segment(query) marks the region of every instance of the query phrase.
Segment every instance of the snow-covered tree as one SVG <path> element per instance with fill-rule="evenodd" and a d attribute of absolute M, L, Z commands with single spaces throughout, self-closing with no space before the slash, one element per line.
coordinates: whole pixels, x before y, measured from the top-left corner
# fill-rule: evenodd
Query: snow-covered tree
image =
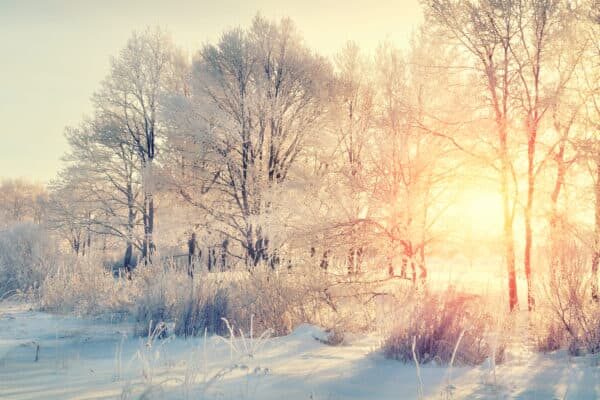
<path fill-rule="evenodd" d="M 190 164 L 202 168 L 191 177 L 198 177 L 200 183 L 180 187 L 181 195 L 211 216 L 216 230 L 241 251 L 237 254 L 248 266 L 268 261 L 274 266 L 278 261 L 277 251 L 282 245 L 275 218 L 281 207 L 281 199 L 291 183 L 294 168 L 308 138 L 315 135 L 324 116 L 327 82 L 330 77 L 330 68 L 327 62 L 314 54 L 304 46 L 291 21 L 285 19 L 276 23 L 257 16 L 248 30 L 236 29 L 224 33 L 217 44 L 205 46 L 194 61 L 192 76 L 192 95 L 178 104 L 189 112 L 183 125 L 197 152 Z M 200 196 L 210 189 L 211 193 L 206 196 Z"/>
<path fill-rule="evenodd" d="M 154 195 L 156 187 L 154 165 L 161 139 L 161 128 L 160 113 L 162 94 L 174 84 L 183 90 L 181 82 L 174 78 L 174 49 L 169 35 L 157 28 L 147 30 L 141 33 L 134 33 L 118 56 L 111 60 L 111 71 L 93 97 L 94 104 L 98 112 L 113 120 L 126 129 L 130 141 L 135 147 L 142 174 L 144 205 L 141 213 L 144 227 L 144 237 L 142 247 L 142 256 L 147 262 L 151 262 L 151 258 L 155 245 L 153 235 L 154 230 L 155 208 Z"/>

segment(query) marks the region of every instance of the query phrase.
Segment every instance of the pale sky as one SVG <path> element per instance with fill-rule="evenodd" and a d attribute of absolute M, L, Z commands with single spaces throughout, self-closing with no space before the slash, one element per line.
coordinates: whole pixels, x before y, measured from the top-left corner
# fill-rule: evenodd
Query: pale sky
<path fill-rule="evenodd" d="M 191 52 L 200 48 L 203 43 L 214 42 L 225 29 L 237 26 L 248 26 L 253 16 L 258 12 L 269 18 L 292 17 L 309 46 L 327 56 L 334 54 L 349 40 L 354 40 L 365 50 L 373 50 L 381 40 L 387 39 L 403 47 L 422 18 L 418 0 L 335 1 L 331 0 L 255 0 L 249 1 L 213 0 L 132 1 L 124 0 L 85 1 L 49 0 L 0 0 L 0 177 L 23 177 L 34 180 L 47 181 L 54 177 L 60 165 L 60 158 L 67 149 L 63 134 L 65 125 L 76 125 L 91 108 L 90 97 L 108 71 L 110 56 L 117 54 L 133 30 L 140 30 L 149 25 L 160 25 L 171 33 L 176 44 Z"/>

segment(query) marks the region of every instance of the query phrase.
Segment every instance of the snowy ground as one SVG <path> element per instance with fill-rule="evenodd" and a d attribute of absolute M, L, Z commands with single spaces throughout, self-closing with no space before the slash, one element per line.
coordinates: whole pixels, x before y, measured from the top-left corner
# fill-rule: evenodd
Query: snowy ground
<path fill-rule="evenodd" d="M 378 350 L 379 340 L 374 337 L 354 338 L 349 345 L 333 347 L 324 345 L 313 338 L 322 334 L 316 327 L 301 326 L 289 336 L 264 340 L 238 339 L 230 344 L 216 337 L 190 340 L 176 339 L 155 342 L 152 346 L 147 346 L 144 339 L 133 337 L 131 323 L 113 323 L 109 320 L 93 321 L 29 311 L 24 305 L 0 304 L 0 399 L 111 399 L 120 398 L 213 399 L 410 399 L 419 397 L 415 366 L 384 359 Z M 570 358 L 564 353 L 537 355 L 530 350 L 526 340 L 513 339 L 507 362 L 496 369 L 496 381 L 488 364 L 475 368 L 455 368 L 451 373 L 451 385 L 448 385 L 448 368 L 428 365 L 421 368 L 425 398 L 484 399 L 600 399 L 600 369 L 597 358 Z"/>

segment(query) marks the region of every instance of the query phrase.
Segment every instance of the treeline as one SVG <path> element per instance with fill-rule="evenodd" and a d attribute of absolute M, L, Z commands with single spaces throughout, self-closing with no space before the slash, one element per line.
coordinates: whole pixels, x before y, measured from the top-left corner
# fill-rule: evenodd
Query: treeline
<path fill-rule="evenodd" d="M 330 60 L 308 48 L 291 20 L 271 21 L 257 15 L 249 27 L 227 30 L 215 44 L 206 45 L 190 57 L 177 48 L 166 32 L 156 28 L 133 34 L 121 52 L 112 59 L 110 71 L 92 97 L 94 112 L 79 125 L 66 130 L 69 148 L 63 169 L 50 186 L 48 223 L 78 254 L 84 248 L 119 249 L 125 269 L 132 269 L 137 254 L 143 263 L 152 264 L 160 254 L 186 252 L 211 268 L 265 264 L 282 269 L 300 262 L 323 268 L 341 264 L 349 275 L 376 268 L 416 281 L 427 279 L 427 258 L 462 226 L 448 226 L 444 217 L 464 181 L 475 175 L 494 180 L 503 199 L 503 256 L 507 264 L 510 308 L 517 306 L 516 263 L 522 258 L 528 285 L 528 305 L 533 308 L 533 248 L 547 244 L 552 268 L 560 268 L 560 247 L 574 239 L 593 256 L 590 269 L 597 274 L 600 251 L 600 23 L 594 4 L 549 0 L 454 1 L 432 0 L 422 3 L 427 18 L 404 51 L 385 41 L 370 55 L 351 42 Z M 568 203 L 575 200 L 595 221 L 581 220 Z M 515 232 L 515 219 L 523 218 L 524 232 Z M 523 256 L 517 258 L 515 242 L 524 242 Z"/>
<path fill-rule="evenodd" d="M 0 182 L 0 230 L 5 229 L 13 225 L 28 222 L 37 224 L 41 224 L 45 221 L 46 211 L 48 207 L 48 193 L 43 184 L 34 183 L 23 179 L 5 179 Z"/>

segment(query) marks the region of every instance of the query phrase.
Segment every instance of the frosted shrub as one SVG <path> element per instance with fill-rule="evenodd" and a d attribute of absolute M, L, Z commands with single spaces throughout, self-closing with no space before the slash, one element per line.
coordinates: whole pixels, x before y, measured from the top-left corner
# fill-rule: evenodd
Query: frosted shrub
<path fill-rule="evenodd" d="M 600 303 L 592 298 L 592 285 L 588 261 L 585 251 L 575 246 L 565 246 L 552 263 L 546 280 L 542 284 L 541 297 L 537 308 L 534 328 L 537 336 L 538 348 L 543 351 L 550 351 L 567 346 L 571 354 L 576 355 L 587 352 L 592 354 L 600 353 Z"/>
<path fill-rule="evenodd" d="M 252 315 L 256 333 L 261 333 L 269 329 L 276 335 L 284 335 L 290 333 L 296 325 L 303 323 L 310 323 L 323 326 L 328 325 L 327 320 L 323 318 L 329 308 L 326 302 L 325 290 L 327 283 L 326 279 L 316 275 L 319 271 L 304 271 L 300 268 L 296 268 L 293 272 L 285 271 L 278 271 L 274 272 L 267 267 L 257 267 L 249 274 L 243 278 L 232 282 L 231 288 L 232 302 L 232 320 L 238 327 L 249 328 Z"/>
<path fill-rule="evenodd" d="M 284 278 L 270 271 L 257 268 L 244 278 L 232 284 L 232 293 L 235 297 L 234 301 L 232 322 L 236 325 L 246 328 L 250 322 L 250 318 L 254 315 L 254 323 L 256 331 L 260 333 L 268 329 L 273 329 L 276 335 L 288 334 L 294 325 L 291 307 L 296 300 L 296 288 L 292 287 L 286 283 Z"/>
<path fill-rule="evenodd" d="M 135 316 L 139 334 L 144 335 L 159 324 L 166 323 L 169 328 L 162 333 L 165 335 L 173 333 L 182 336 L 190 336 L 203 335 L 206 329 L 208 333 L 224 334 L 228 331 L 222 318 L 229 318 L 229 284 L 223 281 L 221 274 L 198 274 L 192 281 L 186 272 L 170 264 L 163 267 L 155 266 L 141 267 L 135 273 L 133 279 L 138 287 L 139 295 L 135 303 Z"/>
<path fill-rule="evenodd" d="M 51 272 L 56 262 L 58 255 L 46 232 L 39 226 L 27 223 L 14 226 L 0 233 L 0 298 L 19 291 L 23 292 L 35 289 L 41 285 L 47 274 Z"/>
<path fill-rule="evenodd" d="M 111 272 L 103 267 L 101 262 L 93 258 L 87 258 L 71 256 L 65 256 L 60 261 L 54 271 L 47 276 L 39 291 L 39 297 L 40 307 L 44 310 L 62 312 L 73 312 L 80 315 L 93 315 L 123 313 L 128 313 L 134 300 L 134 293 L 131 282 L 125 279 L 119 279 L 114 277 Z"/>
<path fill-rule="evenodd" d="M 532 315 L 534 336 L 537 349 L 542 352 L 550 352 L 558 350 L 564 346 L 564 344 L 568 342 L 568 338 L 563 325 L 556 320 L 553 315 L 543 315 L 546 313 L 540 313 L 539 311 Z"/>
<path fill-rule="evenodd" d="M 329 309 L 324 300 L 324 281 L 317 279 L 306 273 L 275 272 L 268 268 L 258 267 L 251 271 L 234 271 L 198 274 L 192 281 L 184 271 L 168 268 L 160 272 L 148 267 L 135 272 L 133 279 L 138 285 L 139 296 L 135 302 L 136 306 L 135 314 L 140 333 L 147 333 L 149 325 L 163 322 L 170 323 L 176 335 L 185 336 L 199 336 L 205 332 L 226 335 L 228 330 L 223 320 L 228 320 L 235 330 L 249 330 L 252 324 L 255 333 L 260 334 L 268 330 L 277 335 L 287 334 L 299 323 L 310 323 L 327 326 L 327 320 L 322 319 L 323 311 Z"/>
<path fill-rule="evenodd" d="M 42 309 L 63 312 L 74 312 L 81 315 L 115 314 L 130 315 L 136 320 L 137 333 L 144 336 L 162 325 L 161 335 L 197 336 L 205 333 L 224 335 L 229 334 L 224 318 L 234 327 L 235 331 L 253 329 L 258 335 L 268 330 L 276 335 L 283 335 L 292 331 L 294 327 L 302 323 L 310 323 L 326 327 L 335 327 L 337 335 L 341 338 L 347 324 L 340 323 L 342 310 L 350 316 L 355 303 L 337 302 L 334 306 L 326 291 L 328 282 L 326 276 L 318 276 L 312 271 L 305 271 L 299 268 L 292 272 L 286 270 L 274 271 L 268 267 L 259 266 L 251 270 L 206 273 L 199 272 L 192 280 L 185 271 L 172 264 L 140 266 L 132 273 L 131 279 L 114 277 L 110 270 L 105 268 L 100 260 L 73 256 L 63 258 L 54 271 L 48 275 L 40 289 L 40 304 Z"/>
<path fill-rule="evenodd" d="M 415 342 L 414 351 L 419 363 L 423 364 L 434 361 L 445 365 L 450 362 L 456 344 L 463 335 L 455 356 L 454 363 L 460 365 L 476 365 L 481 363 L 493 353 L 492 344 L 487 338 L 489 333 L 493 328 L 492 318 L 481 305 L 482 299 L 476 296 L 461 294 L 450 291 L 443 294 L 435 294 L 427 293 L 421 294 L 400 308 L 397 313 L 397 324 L 384 343 L 383 348 L 386 357 L 399 360 L 403 362 L 413 362 L 413 339 Z M 503 355 L 503 345 L 496 348 L 496 361 L 500 361 Z"/>
<path fill-rule="evenodd" d="M 134 314 L 136 319 L 138 335 L 147 335 L 149 329 L 152 331 L 160 324 L 174 320 L 177 310 L 182 306 L 186 284 L 186 276 L 174 269 L 151 265 L 139 267 L 134 274 L 133 279 L 138 289 L 139 294 L 135 302 L 135 307 Z M 161 333 L 165 334 L 168 332 L 164 331 Z"/>
<path fill-rule="evenodd" d="M 189 336 L 200 335 L 206 332 L 220 335 L 224 335 L 228 332 L 226 321 L 229 316 L 229 295 L 227 289 L 221 287 L 216 289 L 205 284 L 203 285 L 195 285 L 194 290 L 184 303 L 175 324 L 175 333 L 184 336 Z"/>

